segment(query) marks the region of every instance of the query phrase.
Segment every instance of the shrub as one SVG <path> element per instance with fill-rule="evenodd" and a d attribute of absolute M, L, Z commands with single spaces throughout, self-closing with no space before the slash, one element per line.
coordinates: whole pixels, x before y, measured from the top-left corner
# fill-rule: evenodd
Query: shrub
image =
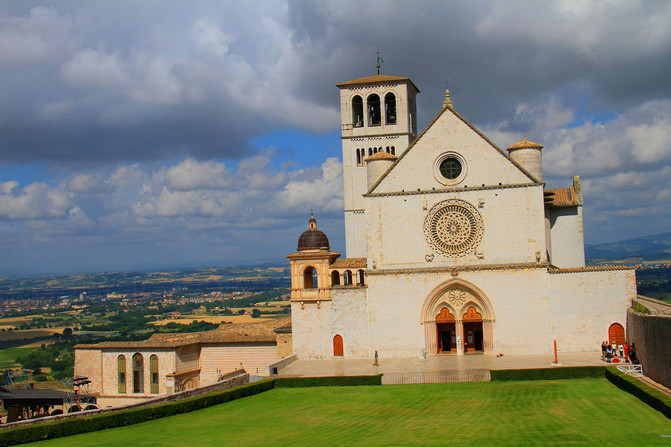
<path fill-rule="evenodd" d="M 381 385 L 381 381 L 382 375 L 374 375 L 370 376 L 341 376 L 319 377 L 282 378 L 275 379 L 275 387 L 279 388 L 284 387 L 290 388 L 299 387 L 336 386 L 349 386 L 372 385 Z"/>
<path fill-rule="evenodd" d="M 560 367 L 533 369 L 511 370 L 491 370 L 490 372 L 492 381 L 527 380 L 554 380 L 563 379 L 586 378 L 592 378 L 603 377 L 605 368 L 600 366 L 594 367 Z"/>
<path fill-rule="evenodd" d="M 605 368 L 605 378 L 622 390 L 627 392 L 635 396 L 653 408 L 659 411 L 671 420 L 671 397 L 661 392 L 650 387 L 638 379 L 625 374 L 620 371 L 615 367 Z"/>
<path fill-rule="evenodd" d="M 270 390 L 274 387 L 274 380 L 266 380 L 202 396 L 194 397 L 175 402 L 159 405 L 80 417 L 54 422 L 45 423 L 5 430 L 0 432 L 0 446 L 5 446 L 38 441 L 44 439 L 56 438 L 95 431 L 110 428 L 131 425 L 163 417 L 192 411 Z"/>

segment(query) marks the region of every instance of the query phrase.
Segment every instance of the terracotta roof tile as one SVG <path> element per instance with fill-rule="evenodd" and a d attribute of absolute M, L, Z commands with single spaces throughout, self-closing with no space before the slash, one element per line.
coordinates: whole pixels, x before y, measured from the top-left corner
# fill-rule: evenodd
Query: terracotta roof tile
<path fill-rule="evenodd" d="M 568 207 L 575 206 L 579 205 L 575 191 L 574 186 L 569 188 L 553 189 L 548 189 L 544 190 L 544 196 L 545 204 L 550 206 L 559 207 Z"/>
<path fill-rule="evenodd" d="M 371 161 L 383 159 L 390 160 L 396 160 L 398 157 L 392 154 L 388 153 L 384 151 L 380 151 L 365 159 L 365 161 Z"/>
<path fill-rule="evenodd" d="M 347 268 L 367 268 L 367 262 L 366 258 L 344 258 L 336 260 L 333 264 L 329 265 L 331 269 Z"/>
<path fill-rule="evenodd" d="M 528 141 L 525 137 L 524 139 L 508 147 L 507 150 L 521 149 L 526 148 L 530 148 L 541 149 L 544 147 L 543 146 L 537 143 L 530 141 Z"/>
<path fill-rule="evenodd" d="M 130 349 L 173 348 L 195 344 L 267 342 L 271 343 L 276 341 L 276 335 L 274 330 L 280 328 L 291 327 L 291 318 L 281 318 L 258 322 L 239 324 L 222 324 L 216 329 L 209 331 L 194 333 L 168 334 L 153 334 L 148 340 L 127 342 L 103 342 L 95 344 L 74 346 L 78 349 L 94 349 L 107 348 Z"/>
<path fill-rule="evenodd" d="M 410 83 L 419 94 L 419 90 L 413 82 L 407 77 L 402 77 L 386 75 L 382 75 L 378 74 L 372 76 L 360 78 L 336 84 L 337 88 L 355 85 L 373 84 L 377 84 L 393 82 L 395 83 L 406 82 Z"/>

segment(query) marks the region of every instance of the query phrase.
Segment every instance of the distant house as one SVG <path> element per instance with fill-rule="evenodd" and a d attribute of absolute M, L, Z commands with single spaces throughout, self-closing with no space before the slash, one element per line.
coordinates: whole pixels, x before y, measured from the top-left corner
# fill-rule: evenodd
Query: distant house
<path fill-rule="evenodd" d="M 292 355 L 291 318 L 284 318 L 254 323 L 232 325 L 225 324 L 214 330 L 196 333 L 168 334 L 154 334 L 148 340 L 132 342 L 106 342 L 75 346 L 75 376 L 85 376 L 91 380 L 88 392 L 97 397 L 100 407 L 125 404 L 182 390 L 216 383 L 223 376 L 232 371 L 243 368 L 252 375 L 267 376 L 272 374 L 272 364 Z"/>

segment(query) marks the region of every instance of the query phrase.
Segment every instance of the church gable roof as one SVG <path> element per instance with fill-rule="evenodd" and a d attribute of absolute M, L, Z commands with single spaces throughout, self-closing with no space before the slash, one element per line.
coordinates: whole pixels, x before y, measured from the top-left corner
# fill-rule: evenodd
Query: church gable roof
<path fill-rule="evenodd" d="M 447 105 L 369 190 L 367 194 L 385 193 L 405 191 L 472 187 L 480 186 L 529 184 L 538 182 L 530 173 L 513 160 L 470 123 Z M 457 154 L 464 159 L 466 172 L 464 178 L 457 183 L 448 185 L 439 181 L 434 174 L 436 159 L 447 153 Z"/>

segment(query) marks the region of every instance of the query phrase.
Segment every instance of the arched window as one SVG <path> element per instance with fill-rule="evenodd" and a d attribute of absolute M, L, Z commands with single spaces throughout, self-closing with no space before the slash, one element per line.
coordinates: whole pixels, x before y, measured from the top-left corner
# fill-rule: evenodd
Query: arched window
<path fill-rule="evenodd" d="M 317 280 L 317 271 L 314 267 L 310 266 L 305 269 L 303 276 L 304 278 L 304 288 L 307 289 L 316 288 L 318 283 Z"/>
<path fill-rule="evenodd" d="M 346 270 L 344 273 L 344 285 L 352 285 L 352 273 L 350 270 Z"/>
<path fill-rule="evenodd" d="M 157 355 L 152 355 L 150 358 L 150 390 L 151 394 L 159 394 L 159 376 L 158 359 Z"/>
<path fill-rule="evenodd" d="M 126 393 L 126 359 L 124 355 L 118 355 L 118 393 L 121 394 Z"/>
<path fill-rule="evenodd" d="M 352 99 L 353 127 L 363 127 L 364 120 L 363 115 L 363 101 L 360 96 L 356 96 Z"/>
<path fill-rule="evenodd" d="M 133 393 L 144 393 L 144 364 L 142 354 L 137 353 L 132 357 L 133 371 Z"/>
<path fill-rule="evenodd" d="M 357 166 L 361 166 L 362 162 L 361 151 L 360 149 L 356 149 L 356 160 Z"/>
<path fill-rule="evenodd" d="M 391 146 L 391 154 L 394 155 L 395 155 L 395 146 Z"/>
<path fill-rule="evenodd" d="M 396 99 L 394 93 L 387 93 L 385 96 L 385 124 L 392 125 L 396 124 L 397 119 L 396 114 Z"/>
<path fill-rule="evenodd" d="M 371 94 L 367 99 L 367 105 L 369 122 L 369 126 L 378 126 L 381 124 L 380 101 L 380 97 L 376 94 Z"/>
<path fill-rule="evenodd" d="M 362 286 L 365 284 L 364 271 L 365 270 L 361 269 L 357 271 L 357 285 Z"/>
<path fill-rule="evenodd" d="M 342 335 L 341 337 L 339 334 L 334 336 L 333 341 L 333 350 L 334 354 L 333 355 L 337 357 L 341 357 L 344 355 L 343 340 Z"/>
<path fill-rule="evenodd" d="M 372 148 L 368 148 L 368 156 L 372 156 L 373 154 Z"/>
<path fill-rule="evenodd" d="M 340 285 L 340 275 L 338 271 L 336 270 L 334 270 L 331 274 L 332 286 L 336 286 Z"/>

